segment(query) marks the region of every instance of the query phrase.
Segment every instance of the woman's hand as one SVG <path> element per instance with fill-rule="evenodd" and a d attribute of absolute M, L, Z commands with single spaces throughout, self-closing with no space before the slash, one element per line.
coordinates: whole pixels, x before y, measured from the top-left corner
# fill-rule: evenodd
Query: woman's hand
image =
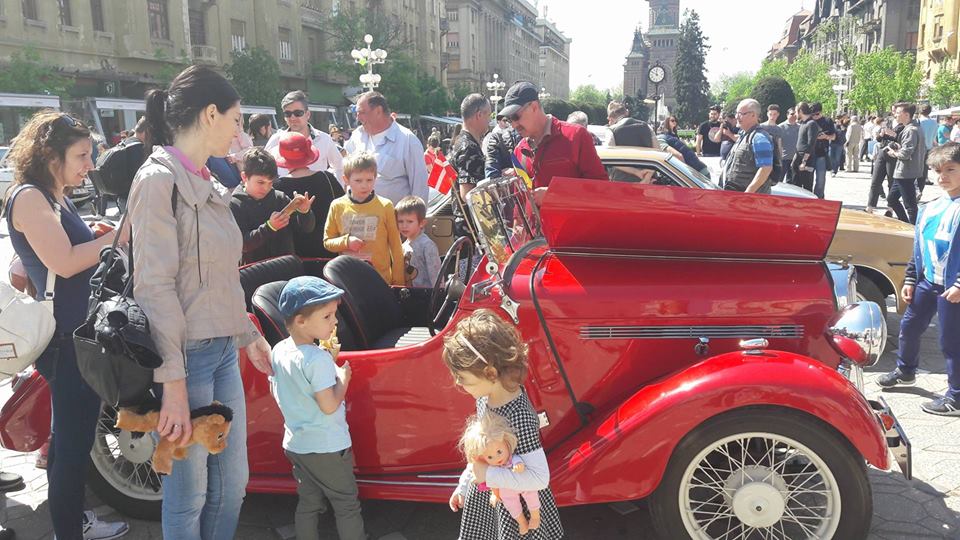
<path fill-rule="evenodd" d="M 164 382 L 162 402 L 157 429 L 159 435 L 178 445 L 185 445 L 192 435 L 192 429 L 186 379 Z"/>
<path fill-rule="evenodd" d="M 265 338 L 261 336 L 255 341 L 245 347 L 247 357 L 257 370 L 267 375 L 272 375 L 273 373 L 270 359 L 271 351 L 270 347 Z"/>

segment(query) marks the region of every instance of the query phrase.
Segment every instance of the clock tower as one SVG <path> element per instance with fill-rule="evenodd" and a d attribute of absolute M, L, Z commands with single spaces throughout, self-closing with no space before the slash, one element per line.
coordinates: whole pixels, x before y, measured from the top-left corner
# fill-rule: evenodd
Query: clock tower
<path fill-rule="evenodd" d="M 659 93 L 663 96 L 662 101 L 668 109 L 676 106 L 674 68 L 676 63 L 679 34 L 680 12 L 679 0 L 647 0 L 650 8 L 646 35 L 642 37 L 638 28 L 635 33 L 633 46 L 624 66 L 624 95 L 654 98 L 651 94 L 657 86 L 650 82 L 648 75 L 650 69 L 658 64 L 663 68 L 663 78 L 659 83 Z"/>

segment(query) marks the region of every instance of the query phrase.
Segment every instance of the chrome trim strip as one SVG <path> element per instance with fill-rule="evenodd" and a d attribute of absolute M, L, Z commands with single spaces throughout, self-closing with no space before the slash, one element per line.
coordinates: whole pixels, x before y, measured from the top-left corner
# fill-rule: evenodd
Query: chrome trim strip
<path fill-rule="evenodd" d="M 455 479 L 459 480 L 460 475 L 434 475 L 422 474 L 417 476 L 417 478 L 432 478 L 451 479 Z"/>
<path fill-rule="evenodd" d="M 414 482 L 392 481 L 369 480 L 363 479 L 356 479 L 357 483 L 375 484 L 382 485 L 397 485 L 420 486 L 443 487 L 457 487 L 459 483 L 446 483 L 424 482 Z"/>
<path fill-rule="evenodd" d="M 707 326 L 585 326 L 581 328 L 579 335 L 580 339 L 598 340 L 619 339 L 695 339 L 703 337 L 710 338 L 801 338 L 804 334 L 804 327 L 800 325 L 758 325 L 720 326 L 711 325 Z"/>

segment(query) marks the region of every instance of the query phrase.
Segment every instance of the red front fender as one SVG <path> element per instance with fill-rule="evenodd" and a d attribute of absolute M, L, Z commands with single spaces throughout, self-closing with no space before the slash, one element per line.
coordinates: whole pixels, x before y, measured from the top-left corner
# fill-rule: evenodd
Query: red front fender
<path fill-rule="evenodd" d="M 812 359 L 788 352 L 768 351 L 757 355 L 735 352 L 711 358 L 659 382 L 642 388 L 614 410 L 596 420 L 582 432 L 587 435 L 573 438 L 551 452 L 551 486 L 560 505 L 606 502 L 647 497 L 658 486 L 674 448 L 692 430 L 710 418 L 738 408 L 754 406 L 773 406 L 802 411 L 831 426 L 849 441 L 870 464 L 882 469 L 888 468 L 888 450 L 880 427 L 864 397 L 837 372 Z"/>

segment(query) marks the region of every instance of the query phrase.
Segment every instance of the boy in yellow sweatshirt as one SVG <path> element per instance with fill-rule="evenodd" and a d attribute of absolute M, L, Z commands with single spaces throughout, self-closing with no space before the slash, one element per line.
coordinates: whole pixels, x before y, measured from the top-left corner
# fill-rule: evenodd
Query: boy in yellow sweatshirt
<path fill-rule="evenodd" d="M 375 194 L 374 187 L 377 174 L 377 162 L 372 154 L 362 152 L 349 157 L 344 161 L 343 170 L 347 193 L 332 202 L 327 217 L 324 235 L 324 247 L 331 252 L 349 255 L 369 261 L 389 285 L 405 285 L 405 280 L 401 239 L 392 202 Z"/>

